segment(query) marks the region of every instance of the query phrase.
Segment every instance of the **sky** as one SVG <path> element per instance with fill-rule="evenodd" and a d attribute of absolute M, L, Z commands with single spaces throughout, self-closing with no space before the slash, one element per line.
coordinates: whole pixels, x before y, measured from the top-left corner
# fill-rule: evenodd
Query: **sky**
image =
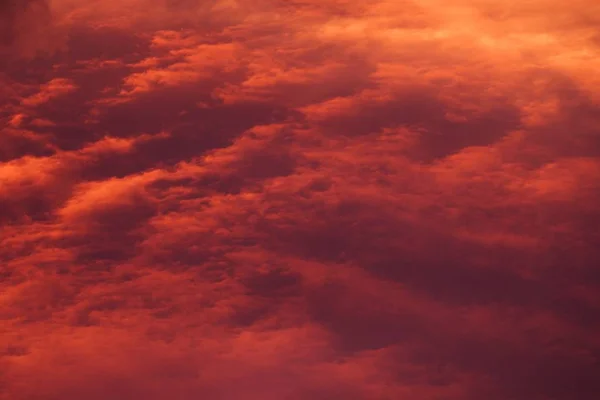
<path fill-rule="evenodd" d="M 0 400 L 596 400 L 600 392 L 600 19 L 600 3 L 593 0 L 28 0 L 0 0 Z"/>

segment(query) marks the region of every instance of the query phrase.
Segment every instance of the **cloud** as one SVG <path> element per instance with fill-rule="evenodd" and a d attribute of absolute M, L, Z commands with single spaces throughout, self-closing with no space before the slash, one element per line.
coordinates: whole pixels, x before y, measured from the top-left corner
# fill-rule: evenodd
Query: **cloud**
<path fill-rule="evenodd" d="M 26 98 L 22 100 L 22 105 L 29 107 L 34 107 L 49 101 L 53 98 L 66 94 L 76 89 L 72 82 L 66 79 L 54 79 L 48 82 L 42 86 L 40 92 L 36 94 Z"/>
<path fill-rule="evenodd" d="M 0 54 L 9 58 L 26 56 L 27 57 L 35 56 L 39 52 L 49 53 L 59 49 L 63 43 L 63 32 L 56 24 L 52 11 L 52 3 L 46 0 L 1 0 L 0 5 L 0 23 L 2 27 L 0 31 Z"/>
<path fill-rule="evenodd" d="M 367 3 L 340 1 L 102 1 L 56 0 L 43 9 L 39 4 L 3 5 L 3 19 L 39 24 L 43 36 L 14 36 L 4 53 L 31 55 L 53 37 L 51 32 L 69 27 L 63 51 L 33 58 L 15 57 L 3 64 L 0 90 L 0 206 L 0 400 L 145 399 L 372 399 L 596 399 L 599 349 L 599 251 L 600 179 L 597 139 L 600 83 L 594 73 L 600 60 L 593 1 L 575 0 L 566 5 L 548 1 L 378 1 Z"/>

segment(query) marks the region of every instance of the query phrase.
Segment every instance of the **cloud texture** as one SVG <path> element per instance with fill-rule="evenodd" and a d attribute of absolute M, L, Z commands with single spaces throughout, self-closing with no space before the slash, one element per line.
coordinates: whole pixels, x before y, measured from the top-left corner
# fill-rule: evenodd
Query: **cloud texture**
<path fill-rule="evenodd" d="M 0 2 L 0 171 L 0 400 L 318 399 L 381 400 L 593 400 L 600 394 L 600 96 L 600 8 L 595 1 L 397 0 L 356 1 L 134 0 L 111 1 Z"/>

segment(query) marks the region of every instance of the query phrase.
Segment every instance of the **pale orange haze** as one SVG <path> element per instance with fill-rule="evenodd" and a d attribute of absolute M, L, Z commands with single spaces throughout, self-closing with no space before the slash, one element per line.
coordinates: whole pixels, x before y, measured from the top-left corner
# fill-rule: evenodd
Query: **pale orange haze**
<path fill-rule="evenodd" d="M 0 400 L 596 400 L 600 398 L 600 0 L 0 0 Z"/>

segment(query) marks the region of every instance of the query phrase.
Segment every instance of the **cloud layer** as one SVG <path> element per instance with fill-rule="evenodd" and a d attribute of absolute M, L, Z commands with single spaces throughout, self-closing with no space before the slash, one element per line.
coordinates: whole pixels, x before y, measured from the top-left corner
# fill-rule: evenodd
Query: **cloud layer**
<path fill-rule="evenodd" d="M 443 399 L 592 400 L 600 393 L 600 250 L 600 183 L 600 64 L 599 7 L 591 0 L 556 1 L 378 0 L 368 4 L 337 0 L 92 1 L 56 0 L 49 2 L 1 3 L 2 41 L 0 75 L 0 400 L 274 399 L 431 400 Z"/>

